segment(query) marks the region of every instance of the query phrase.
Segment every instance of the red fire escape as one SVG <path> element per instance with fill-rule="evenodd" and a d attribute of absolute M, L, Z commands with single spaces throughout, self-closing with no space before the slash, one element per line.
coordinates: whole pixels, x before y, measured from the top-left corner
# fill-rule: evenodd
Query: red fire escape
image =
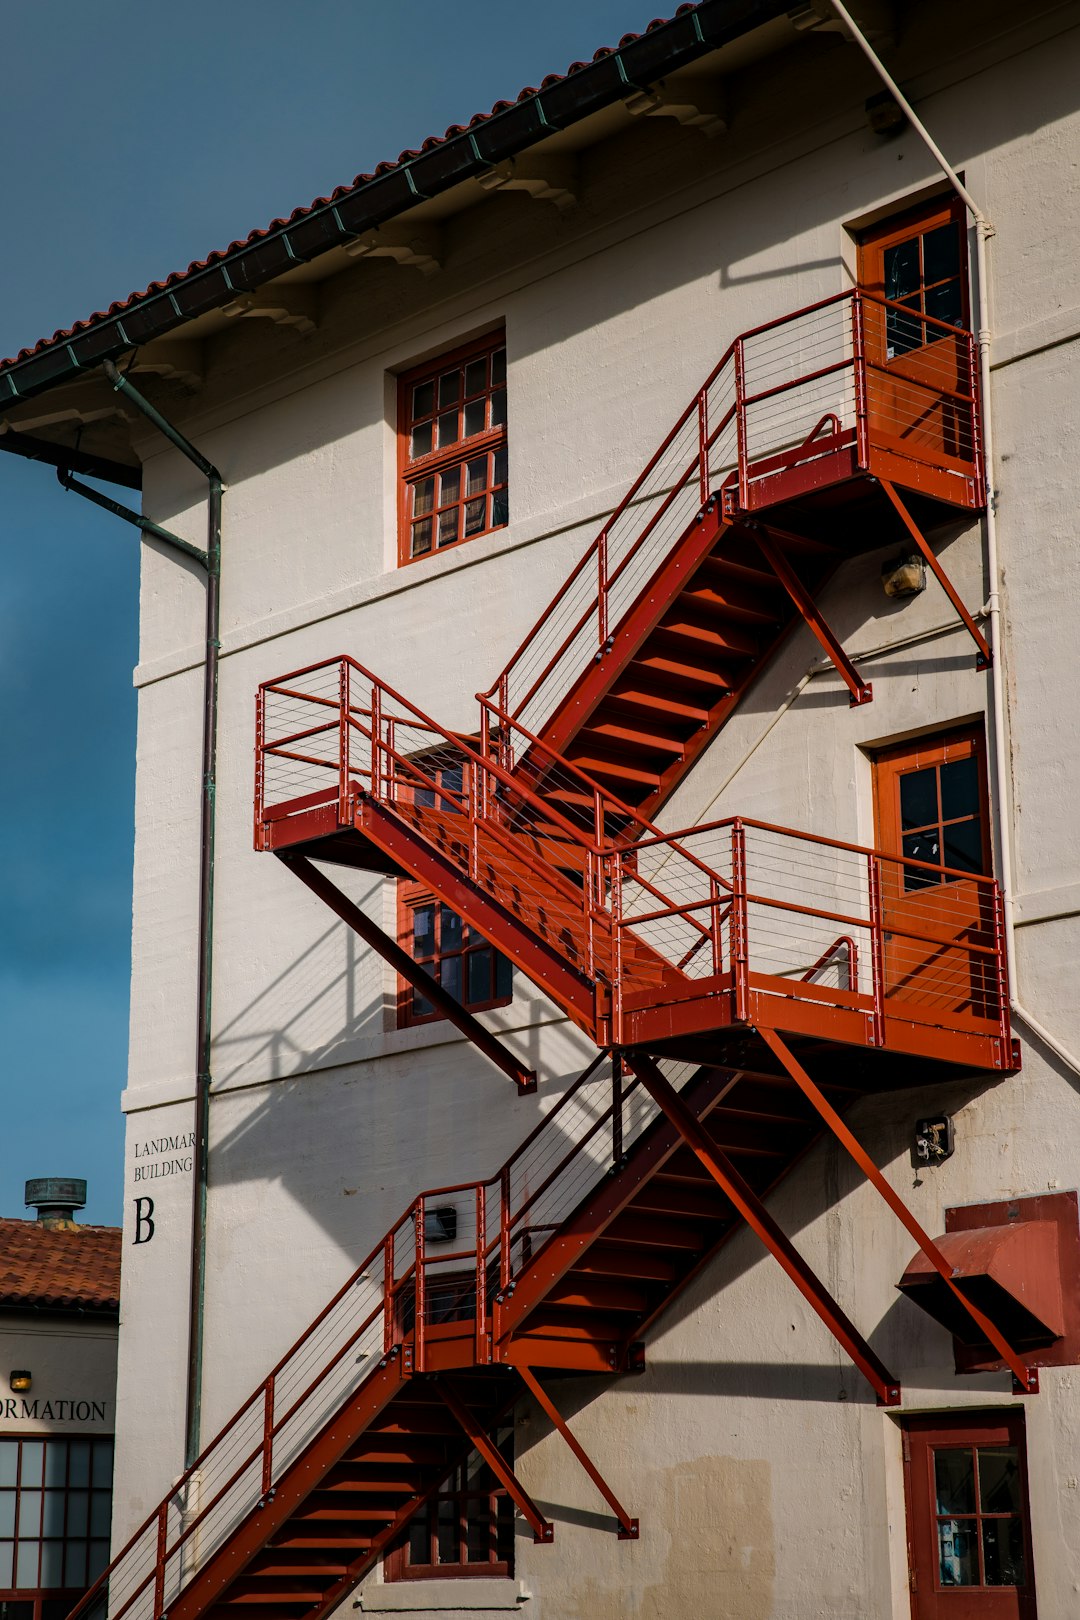
<path fill-rule="evenodd" d="M 543 1542 L 554 1533 L 489 1438 L 523 1392 L 538 1401 L 605 1497 L 622 1537 L 638 1528 L 561 1419 L 551 1392 L 558 1373 L 624 1374 L 642 1366 L 642 1335 L 734 1231 L 749 1223 L 886 1405 L 900 1400 L 899 1384 L 769 1214 L 766 1195 L 824 1130 L 836 1133 L 1024 1392 L 1037 1389 L 1037 1374 L 953 1277 L 950 1266 L 860 1146 L 842 1117 L 860 1096 L 920 1080 L 1014 1069 L 999 893 L 992 879 L 934 869 L 875 850 L 738 816 L 674 831 L 652 820 L 793 624 L 808 623 L 860 704 L 872 696 L 819 611 L 821 588 L 844 559 L 902 535 L 923 553 L 986 660 L 988 649 L 921 531 L 984 500 L 971 335 L 931 321 L 917 354 L 891 352 L 889 305 L 853 291 L 737 338 L 480 705 L 474 733 L 452 734 L 348 656 L 268 681 L 259 692 L 255 836 L 527 1091 L 536 1077 L 344 895 L 324 869 L 344 865 L 421 881 L 537 984 L 598 1047 L 594 1062 L 489 1181 L 423 1192 L 122 1551 L 106 1574 L 111 1620 L 250 1615 L 320 1620 L 376 1562 L 470 1450 L 478 1450 Z M 448 1203 L 457 1213 L 451 1242 L 431 1240 Z"/>

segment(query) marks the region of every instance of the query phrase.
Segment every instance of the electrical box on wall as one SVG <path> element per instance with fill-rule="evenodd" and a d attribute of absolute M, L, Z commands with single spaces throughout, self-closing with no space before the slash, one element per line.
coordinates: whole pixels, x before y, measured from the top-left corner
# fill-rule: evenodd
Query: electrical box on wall
<path fill-rule="evenodd" d="M 998 1327 L 1012 1347 L 1035 1366 L 1055 1366 L 1080 1364 L 1080 1221 L 1077 1192 L 1071 1191 L 946 1209 L 946 1232 L 934 1240 L 952 1267 L 955 1285 Z M 953 1334 L 956 1373 L 998 1370 L 1005 1366 L 921 1250 L 907 1266 L 897 1288 Z"/>

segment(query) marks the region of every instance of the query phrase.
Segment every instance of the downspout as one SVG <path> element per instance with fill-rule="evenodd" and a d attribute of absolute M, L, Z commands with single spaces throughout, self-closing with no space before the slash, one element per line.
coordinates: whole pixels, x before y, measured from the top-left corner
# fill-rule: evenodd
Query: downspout
<path fill-rule="evenodd" d="M 201 801 L 195 1116 L 185 1451 L 185 1467 L 194 1463 L 201 1449 L 201 1408 L 204 1325 L 209 1106 L 212 1080 L 211 1065 L 215 807 L 217 739 L 220 603 L 220 554 L 223 481 L 217 469 L 145 399 L 108 359 L 102 367 L 114 389 L 121 392 L 204 476 L 208 483 L 203 727 L 202 736 L 202 796 Z"/>
<path fill-rule="evenodd" d="M 987 242 L 996 232 L 858 26 L 842 0 L 829 0 L 829 4 L 884 84 L 970 214 L 976 234 L 976 334 L 978 350 L 981 415 L 986 492 L 984 523 L 989 591 L 987 606 L 987 636 L 992 654 L 990 670 L 992 746 L 997 828 L 996 836 L 1001 882 L 1006 955 L 1012 1012 L 1067 1066 L 1080 1075 L 1080 1060 L 1023 1007 L 1019 999 L 1015 931 L 1013 836 L 1011 808 L 1012 773 L 1007 733 L 1007 706 L 1004 669 L 1004 631 L 1001 608 L 1000 565 L 996 525 L 990 354 L 991 344 L 987 257 Z"/>

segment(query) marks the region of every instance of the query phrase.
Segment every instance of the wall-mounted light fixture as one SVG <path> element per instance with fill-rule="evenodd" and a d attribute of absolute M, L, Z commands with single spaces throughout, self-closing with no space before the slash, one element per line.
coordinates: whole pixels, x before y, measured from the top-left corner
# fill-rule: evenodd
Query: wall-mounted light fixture
<path fill-rule="evenodd" d="M 15 1393 L 25 1393 L 30 1391 L 32 1386 L 32 1373 L 28 1370 L 12 1370 L 9 1375 L 9 1387 Z"/>
<path fill-rule="evenodd" d="M 907 116 L 891 92 L 886 89 L 868 98 L 865 104 L 866 117 L 870 128 L 874 133 L 884 137 L 894 136 L 902 132 L 908 125 Z"/>
<path fill-rule="evenodd" d="M 882 567 L 882 583 L 885 594 L 891 598 L 900 598 L 913 596 L 921 593 L 926 588 L 926 573 L 925 564 L 921 556 L 902 554 Z"/>
<path fill-rule="evenodd" d="M 457 1209 L 453 1206 L 442 1206 L 426 1210 L 424 1218 L 424 1238 L 426 1243 L 443 1243 L 453 1241 L 457 1235 Z"/>

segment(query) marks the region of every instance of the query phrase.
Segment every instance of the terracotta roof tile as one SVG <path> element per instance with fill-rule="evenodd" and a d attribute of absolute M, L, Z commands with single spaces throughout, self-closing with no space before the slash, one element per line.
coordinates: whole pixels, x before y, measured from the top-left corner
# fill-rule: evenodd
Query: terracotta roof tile
<path fill-rule="evenodd" d="M 0 1308 L 27 1308 L 115 1312 L 119 1307 L 121 1228 L 86 1225 L 72 1230 L 49 1228 L 34 1220 L 0 1219 Z"/>

